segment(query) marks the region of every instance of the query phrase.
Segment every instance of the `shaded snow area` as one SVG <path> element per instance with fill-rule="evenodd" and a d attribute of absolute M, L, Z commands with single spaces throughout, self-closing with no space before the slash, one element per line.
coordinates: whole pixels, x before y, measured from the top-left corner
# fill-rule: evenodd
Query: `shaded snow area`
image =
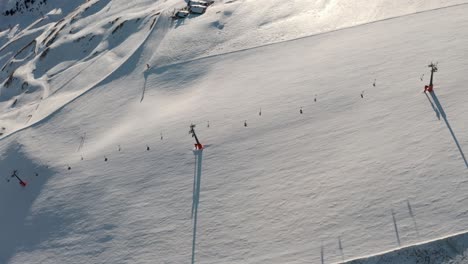
<path fill-rule="evenodd" d="M 398 264 L 425 263 L 467 263 L 468 233 L 464 233 L 422 244 L 418 244 L 401 249 L 392 251 L 384 254 L 358 260 L 349 261 L 348 264 L 375 264 L 373 263 L 387 264 L 400 263 Z"/>
<path fill-rule="evenodd" d="M 215 1 L 204 14 L 173 20 L 173 12 L 187 5 L 186 1 L 123 0 L 49 1 L 38 9 L 0 18 L 0 264 L 48 263 L 279 263 L 465 263 L 468 222 L 468 165 L 465 154 L 468 149 L 468 87 L 468 5 L 461 1 L 443 1 L 335 0 L 321 1 L 235 0 Z M 438 63 L 433 93 L 422 92 L 430 80 L 430 62 Z M 190 124 L 196 124 L 197 136 L 206 149 L 193 152 L 194 138 L 188 133 Z M 8 10 L 15 1 L 0 3 L 0 11 Z"/>

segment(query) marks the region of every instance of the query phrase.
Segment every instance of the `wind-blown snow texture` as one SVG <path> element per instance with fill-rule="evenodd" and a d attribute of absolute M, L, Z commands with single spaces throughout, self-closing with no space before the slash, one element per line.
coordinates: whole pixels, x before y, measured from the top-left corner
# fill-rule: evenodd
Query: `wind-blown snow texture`
<path fill-rule="evenodd" d="M 187 132 L 193 122 L 203 143 L 210 145 L 203 154 L 203 172 L 198 209 L 195 263 L 330 263 L 371 255 L 463 232 L 468 229 L 467 180 L 467 104 L 468 6 L 462 1 L 323 1 L 216 1 L 204 15 L 172 21 L 172 11 L 187 5 L 183 0 L 157 1 L 100 0 L 82 2 L 49 1 L 34 12 L 0 17 L 0 134 L 0 174 L 0 263 L 190 263 L 193 234 L 191 215 L 194 171 L 193 140 Z M 421 93 L 430 76 L 427 65 L 432 60 L 440 62 L 433 95 Z M 464 235 L 454 238 L 457 250 L 449 258 L 462 260 L 467 242 Z M 23 189 L 11 175 L 14 169 L 29 184 Z M 378 257 L 360 260 L 371 264 Z M 414 262 L 411 258 L 395 260 Z"/>

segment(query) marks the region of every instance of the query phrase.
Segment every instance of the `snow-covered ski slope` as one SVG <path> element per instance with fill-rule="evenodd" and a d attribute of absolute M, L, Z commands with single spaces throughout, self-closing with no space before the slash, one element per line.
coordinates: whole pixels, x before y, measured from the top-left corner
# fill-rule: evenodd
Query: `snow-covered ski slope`
<path fill-rule="evenodd" d="M 118 69 L 127 67 L 125 62 L 140 47 L 149 47 L 144 40 L 153 33 L 159 35 L 159 43 L 151 48 L 151 55 L 144 61 L 160 66 L 294 39 L 319 33 L 437 8 L 462 4 L 466 0 L 396 1 L 380 0 L 370 3 L 366 0 L 355 1 L 333 0 L 308 1 L 304 0 L 289 1 L 279 0 L 247 1 L 235 0 L 217 1 L 204 16 L 193 16 L 183 20 L 159 23 L 159 30 L 154 31 L 155 21 L 167 20 L 174 10 L 184 7 L 186 3 L 182 0 L 159 1 L 149 0 L 130 1 L 120 0 L 65 1 L 59 0 L 40 0 L 26 6 L 27 0 L 3 1 L 2 10 L 19 10 L 12 16 L 0 15 L 0 82 L 2 86 L 0 96 L 1 119 L 6 129 L 2 132 L 4 136 L 40 121 L 87 91 L 113 79 L 112 73 Z"/>
<path fill-rule="evenodd" d="M 0 263 L 190 263 L 193 237 L 191 214 L 194 169 L 193 140 L 188 133 L 190 123 L 195 123 L 202 143 L 209 145 L 204 154 L 196 243 L 196 263 L 331 263 L 390 250 L 410 245 L 468 230 L 467 166 L 464 150 L 468 147 L 467 122 L 468 18 L 468 5 L 438 8 L 463 3 L 458 1 L 376 1 L 370 6 L 359 0 L 350 6 L 346 1 L 218 1 L 205 14 L 174 22 L 169 17 L 172 10 L 186 3 L 175 1 L 140 1 L 124 5 L 124 1 L 85 2 L 76 9 L 94 11 L 88 16 L 56 12 L 59 21 L 41 24 L 37 31 L 23 28 L 1 32 L 5 48 L 0 53 L 1 65 L 7 65 L 1 76 L 1 124 L 6 130 L 0 142 L 0 235 Z M 431 60 L 438 61 L 440 70 L 435 77 L 435 94 L 426 96 L 422 91 L 429 78 L 427 65 Z M 43 58 L 48 36 L 64 25 Z M 29 184 L 23 188 L 10 176 L 14 169 Z M 36 38 L 35 48 L 27 47 L 14 58 L 15 54 Z M 15 77 L 8 88 L 4 86 L 10 75 Z M 398 18 L 356 26 L 388 17 Z M 89 38 L 81 44 L 78 38 Z"/>

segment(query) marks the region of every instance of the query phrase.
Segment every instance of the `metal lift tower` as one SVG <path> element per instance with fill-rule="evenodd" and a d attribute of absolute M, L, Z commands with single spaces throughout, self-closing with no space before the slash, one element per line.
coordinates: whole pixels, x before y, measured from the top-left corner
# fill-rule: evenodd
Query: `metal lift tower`
<path fill-rule="evenodd" d="M 427 92 L 432 93 L 433 91 L 433 79 L 434 73 L 438 71 L 437 63 L 435 64 L 431 62 L 431 64 L 427 66 L 432 69 L 431 70 L 430 84 L 425 86 L 424 92 Z"/>
<path fill-rule="evenodd" d="M 22 187 L 26 187 L 27 183 L 20 178 L 17 174 L 17 170 L 14 170 L 11 176 L 11 178 L 16 177 L 19 182 L 19 183 Z"/>

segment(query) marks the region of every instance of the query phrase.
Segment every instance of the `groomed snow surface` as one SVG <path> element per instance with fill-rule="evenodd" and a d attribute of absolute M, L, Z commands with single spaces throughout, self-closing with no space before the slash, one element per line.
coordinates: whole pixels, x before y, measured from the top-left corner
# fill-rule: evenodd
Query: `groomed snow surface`
<path fill-rule="evenodd" d="M 245 0 L 217 1 L 202 15 L 172 21 L 172 11 L 187 5 L 183 0 L 149 1 L 100 0 L 54 7 L 53 1 L 39 13 L 0 18 L 2 23 L 12 24 L 11 29 L 0 28 L 0 133 L 0 263 L 190 263 L 195 245 L 195 263 L 334 263 L 348 260 L 355 263 L 466 263 L 468 216 L 468 166 L 464 151 L 468 146 L 467 123 L 468 75 L 468 5 L 460 1 L 352 1 L 289 1 Z M 196 124 L 197 135 L 207 147 L 204 152 L 199 202 L 194 196 L 195 157 L 192 151 L 194 140 L 188 133 L 190 123 Z M 429 80 L 429 62 L 438 62 L 434 94 L 422 93 Z M 195 240 L 192 213 L 194 200 L 198 209 Z M 12 174 L 14 169 L 27 186 L 22 188 Z"/>

